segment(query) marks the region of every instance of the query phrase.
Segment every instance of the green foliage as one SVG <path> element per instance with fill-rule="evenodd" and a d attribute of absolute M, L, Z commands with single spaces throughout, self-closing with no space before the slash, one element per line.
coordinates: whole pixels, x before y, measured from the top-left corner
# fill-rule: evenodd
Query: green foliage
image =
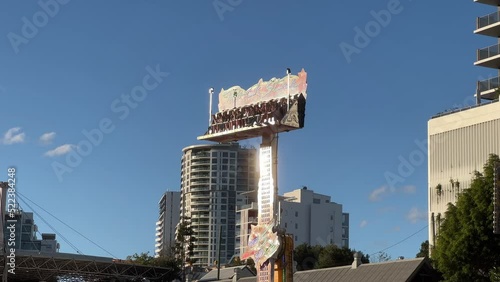
<path fill-rule="evenodd" d="M 500 267 L 495 267 L 495 268 L 491 270 L 490 275 L 490 280 L 493 282 L 500 282 Z"/>
<path fill-rule="evenodd" d="M 440 184 L 439 183 L 436 187 L 436 192 L 438 196 L 441 196 L 442 192 L 442 185 Z"/>
<path fill-rule="evenodd" d="M 458 197 L 456 205 L 449 203 L 440 229 L 435 248 L 433 249 L 432 256 L 436 263 L 438 270 L 442 272 L 447 281 L 489 281 L 497 274 L 500 263 L 500 236 L 493 235 L 493 205 L 492 201 L 495 163 L 499 162 L 498 156 L 491 154 L 488 161 L 485 165 L 483 173 L 475 172 L 470 188 L 463 191 Z"/>
<path fill-rule="evenodd" d="M 153 265 L 154 257 L 150 256 L 148 251 L 147 253 L 142 253 L 138 254 L 136 253 L 131 256 L 127 256 L 126 260 L 129 262 L 136 264 L 143 265 Z"/>
<path fill-rule="evenodd" d="M 178 226 L 176 232 L 177 233 L 176 238 L 176 244 L 174 250 L 176 257 L 180 258 L 182 262 L 183 261 L 190 264 L 194 264 L 196 261 L 190 258 L 194 255 L 193 251 L 194 249 L 194 245 L 197 240 L 195 236 L 194 237 L 194 232 L 191 226 L 190 217 L 183 217 L 181 222 Z"/>
<path fill-rule="evenodd" d="M 257 273 L 257 270 L 256 269 L 254 260 L 252 258 L 248 258 L 245 262 L 246 265 L 255 273 Z"/>
<path fill-rule="evenodd" d="M 172 256 L 167 256 L 160 252 L 160 256 L 156 258 L 149 255 L 149 252 L 138 254 L 136 253 L 131 256 L 127 256 L 126 260 L 130 263 L 144 265 L 160 267 L 169 268 L 173 270 L 163 278 L 167 281 L 173 281 L 180 278 L 181 264 L 180 260 Z"/>
<path fill-rule="evenodd" d="M 429 241 L 427 240 L 423 242 L 422 243 L 419 251 L 416 255 L 416 258 L 425 257 L 429 258 Z"/>
<path fill-rule="evenodd" d="M 297 263 L 297 271 L 333 267 L 337 266 L 350 265 L 353 261 L 356 250 L 352 250 L 348 248 L 340 248 L 335 245 L 328 245 L 324 247 L 319 245 L 313 246 L 304 243 L 296 247 L 294 251 L 294 259 Z M 362 263 L 369 263 L 369 256 L 361 253 L 361 259 Z"/>
<path fill-rule="evenodd" d="M 391 256 L 385 252 L 381 251 L 383 252 L 380 252 L 376 253 L 376 255 L 374 259 L 374 262 L 384 262 L 389 261 L 391 260 Z"/>
<path fill-rule="evenodd" d="M 297 262 L 297 271 L 307 270 L 314 269 L 319 258 L 319 255 L 322 249 L 322 247 L 318 245 L 313 247 L 305 243 L 302 244 L 295 247 L 293 256 L 295 261 Z"/>

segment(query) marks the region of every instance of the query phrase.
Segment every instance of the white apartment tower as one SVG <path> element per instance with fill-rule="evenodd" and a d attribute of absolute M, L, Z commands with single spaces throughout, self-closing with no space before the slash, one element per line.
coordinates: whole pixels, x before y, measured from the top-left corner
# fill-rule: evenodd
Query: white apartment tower
<path fill-rule="evenodd" d="M 180 209 L 181 217 L 189 217 L 192 228 L 197 239 L 194 250 L 195 265 L 201 267 L 212 266 L 218 258 L 218 246 L 220 246 L 220 258 L 222 264 L 227 263 L 235 253 L 235 238 L 237 195 L 245 192 L 257 190 L 258 181 L 257 160 L 257 150 L 253 148 L 242 148 L 236 143 L 229 144 L 219 144 L 197 145 L 184 148 L 181 164 L 181 202 Z M 219 243 L 219 230 L 221 230 L 221 240 Z"/>
<path fill-rule="evenodd" d="M 280 217 L 280 226 L 287 233 L 293 235 L 295 246 L 306 243 L 312 246 L 317 245 L 326 246 L 324 245 L 334 244 L 340 247 L 349 247 L 349 213 L 343 213 L 343 209 L 342 205 L 331 201 L 331 196 L 315 193 L 311 190 L 304 187 L 287 193 L 279 197 Z M 244 248 L 247 244 L 248 236 L 252 225 L 257 223 L 257 203 L 250 203 L 252 204 L 242 206 L 238 212 L 237 229 L 239 236 L 237 236 L 237 246 L 241 255 L 244 251 Z"/>
<path fill-rule="evenodd" d="M 439 227 L 447 208 L 448 203 L 454 203 L 459 192 L 470 187 L 471 180 L 474 171 L 481 171 L 490 154 L 500 154 L 500 103 L 498 103 L 498 89 L 500 85 L 499 76 L 477 82 L 476 99 L 476 105 L 435 116 L 428 123 L 428 172 L 429 242 L 431 246 L 435 245 L 436 237 L 439 233 Z M 500 70 L 500 28 L 500 0 L 475 0 L 475 2 L 490 5 L 496 9 L 494 13 L 477 18 L 477 24 L 474 33 L 491 37 L 496 39 L 498 44 L 477 50 L 477 59 L 474 65 Z"/>
<path fill-rule="evenodd" d="M 166 255 L 170 255 L 172 249 L 175 245 L 175 231 L 176 227 L 179 222 L 180 215 L 179 211 L 180 201 L 180 191 L 166 191 L 162 196 L 159 202 L 159 217 L 156 223 L 155 253 L 155 257 L 158 257 L 162 252 Z"/>

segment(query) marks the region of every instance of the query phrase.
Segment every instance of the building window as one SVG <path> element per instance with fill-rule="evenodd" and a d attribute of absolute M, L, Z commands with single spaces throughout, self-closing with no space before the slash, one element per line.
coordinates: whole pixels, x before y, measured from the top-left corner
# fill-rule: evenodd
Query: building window
<path fill-rule="evenodd" d="M 333 220 L 333 215 L 332 216 L 331 214 L 330 219 Z"/>
<path fill-rule="evenodd" d="M 284 227 L 287 228 L 287 223 L 285 221 Z"/>
<path fill-rule="evenodd" d="M 316 204 L 320 204 L 320 199 L 313 199 L 313 203 Z"/>
<path fill-rule="evenodd" d="M 298 225 L 299 224 L 295 223 L 295 229 L 298 229 Z"/>
<path fill-rule="evenodd" d="M 228 157 L 228 152 L 223 152 L 222 156 L 226 158 Z"/>
<path fill-rule="evenodd" d="M 299 236 L 295 235 L 295 241 L 298 241 L 298 237 Z"/>
<path fill-rule="evenodd" d="M 298 211 L 295 212 L 295 217 L 298 217 Z"/>

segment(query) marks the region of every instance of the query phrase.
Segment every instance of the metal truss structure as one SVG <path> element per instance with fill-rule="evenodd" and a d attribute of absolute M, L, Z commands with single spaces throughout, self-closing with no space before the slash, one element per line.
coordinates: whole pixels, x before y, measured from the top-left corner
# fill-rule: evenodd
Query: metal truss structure
<path fill-rule="evenodd" d="M 15 257 L 15 274 L 4 272 L 6 266 L 5 261 L 3 256 L 0 257 L 0 273 L 7 273 L 7 281 L 28 281 L 44 281 L 48 282 L 57 281 L 150 281 L 167 281 L 165 277 L 172 272 L 173 269 L 124 263 L 120 263 L 111 261 L 103 261 L 73 258 L 50 257 L 37 254 L 27 255 L 23 254 Z"/>

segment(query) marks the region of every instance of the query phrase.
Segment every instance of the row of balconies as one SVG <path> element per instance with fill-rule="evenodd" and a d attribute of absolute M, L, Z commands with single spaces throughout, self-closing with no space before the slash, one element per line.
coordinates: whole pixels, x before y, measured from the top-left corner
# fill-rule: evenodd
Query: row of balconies
<path fill-rule="evenodd" d="M 478 17 L 476 23 L 476 28 L 474 33 L 498 38 L 500 37 L 500 12 L 499 11 L 480 17 Z M 500 69 L 500 44 L 496 44 L 494 45 L 483 48 L 477 50 L 475 66 L 479 66 L 497 69 Z M 477 88 L 481 98 L 491 100 L 498 99 L 499 87 L 499 77 L 496 77 L 478 82 Z M 495 6 L 500 6 L 500 0 L 474 0 L 475 2 Z"/>

